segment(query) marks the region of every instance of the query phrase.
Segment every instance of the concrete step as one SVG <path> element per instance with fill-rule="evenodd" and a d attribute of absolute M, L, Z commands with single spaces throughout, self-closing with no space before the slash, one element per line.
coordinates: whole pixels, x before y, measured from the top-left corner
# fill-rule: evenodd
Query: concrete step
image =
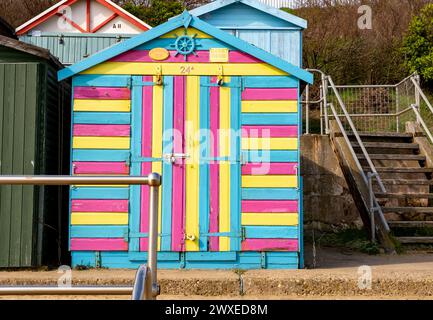
<path fill-rule="evenodd" d="M 367 148 L 371 148 L 378 149 L 376 148 L 385 149 L 402 149 L 419 150 L 419 145 L 415 143 L 400 143 L 380 142 L 365 142 L 364 145 Z M 352 142 L 352 146 L 356 148 L 360 148 L 360 146 L 358 142 Z"/>
<path fill-rule="evenodd" d="M 428 179 L 422 180 L 417 180 L 397 179 L 382 179 L 382 181 L 384 184 L 391 185 L 412 185 L 416 186 L 423 185 L 433 185 L 433 180 L 426 180 Z"/>
<path fill-rule="evenodd" d="M 398 237 L 396 238 L 400 243 L 405 244 L 433 244 L 433 237 Z"/>
<path fill-rule="evenodd" d="M 425 213 L 429 214 L 432 213 L 433 215 L 433 207 L 382 207 L 382 211 L 385 213 Z"/>
<path fill-rule="evenodd" d="M 389 226 L 392 228 L 426 228 L 432 227 L 433 229 L 433 221 L 388 221 Z"/>
<path fill-rule="evenodd" d="M 433 194 L 425 193 L 376 193 L 376 197 L 379 199 L 406 199 L 410 198 L 423 199 L 433 199 Z"/>
<path fill-rule="evenodd" d="M 403 154 L 369 154 L 371 160 L 395 160 L 416 161 L 425 161 L 426 157 L 421 155 Z M 362 154 L 357 154 L 358 159 L 360 160 L 364 160 L 367 158 Z"/>
<path fill-rule="evenodd" d="M 377 172 L 380 173 L 433 173 L 433 168 L 421 168 L 401 167 L 376 167 Z M 369 172 L 371 171 L 370 167 L 363 167 L 364 171 Z"/>

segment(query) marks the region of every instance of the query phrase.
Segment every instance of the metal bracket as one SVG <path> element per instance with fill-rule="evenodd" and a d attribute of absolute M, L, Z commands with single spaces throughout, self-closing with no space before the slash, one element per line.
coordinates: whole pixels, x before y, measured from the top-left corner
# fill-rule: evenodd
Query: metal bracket
<path fill-rule="evenodd" d="M 101 266 L 101 253 L 100 251 L 96 251 L 95 254 L 95 266 L 96 268 L 100 268 Z"/>
<path fill-rule="evenodd" d="M 261 267 L 262 269 L 266 269 L 266 254 L 265 252 L 261 252 L 260 263 L 261 261 Z"/>

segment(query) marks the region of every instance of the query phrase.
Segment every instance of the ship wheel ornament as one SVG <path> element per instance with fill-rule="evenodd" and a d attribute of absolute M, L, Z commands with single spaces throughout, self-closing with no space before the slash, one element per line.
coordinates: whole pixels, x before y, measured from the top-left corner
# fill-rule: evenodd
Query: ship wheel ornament
<path fill-rule="evenodd" d="M 187 32 L 187 29 L 185 29 L 184 33 L 185 34 L 180 36 L 176 35 L 177 38 L 174 44 L 173 44 L 169 46 L 173 48 L 177 51 L 174 56 L 176 57 L 180 54 L 184 56 L 184 60 L 187 61 L 187 57 L 191 54 L 192 54 L 197 57 L 196 48 L 201 46 L 202 45 L 196 43 L 196 38 L 197 34 L 193 35 L 194 36 L 189 36 Z"/>

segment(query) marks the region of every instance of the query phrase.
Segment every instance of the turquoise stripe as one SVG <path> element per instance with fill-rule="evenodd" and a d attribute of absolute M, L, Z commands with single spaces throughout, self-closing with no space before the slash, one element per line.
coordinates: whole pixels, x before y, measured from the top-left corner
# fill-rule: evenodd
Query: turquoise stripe
<path fill-rule="evenodd" d="M 247 239 L 298 239 L 298 227 L 271 226 L 245 226 L 245 234 Z"/>
<path fill-rule="evenodd" d="M 242 119 L 242 125 L 298 125 L 298 113 L 274 113 L 270 114 L 266 113 L 243 113 L 241 117 Z"/>
<path fill-rule="evenodd" d="M 246 161 L 255 163 L 268 162 L 284 162 L 282 163 L 290 162 L 294 162 L 298 161 L 298 151 L 280 151 L 272 150 L 270 151 L 243 151 L 244 156 Z"/>
<path fill-rule="evenodd" d="M 119 113 L 97 112 L 74 112 L 74 123 L 77 124 L 131 124 L 131 113 Z"/>
<path fill-rule="evenodd" d="M 241 152 L 241 139 L 240 135 L 236 135 L 232 137 L 230 154 L 231 158 L 235 157 L 235 161 L 231 161 L 230 170 L 230 185 L 231 183 L 230 191 L 231 195 L 230 200 L 230 206 L 231 210 L 230 217 L 230 225 L 232 233 L 239 233 L 241 226 L 240 216 L 241 208 L 241 168 L 240 164 Z M 241 111 L 241 92 L 240 88 L 241 82 L 241 77 L 231 77 L 231 84 L 235 86 L 231 88 L 231 127 L 235 132 L 239 132 L 241 128 L 240 109 Z M 240 238 L 232 237 L 230 240 L 230 250 L 235 251 L 239 251 L 241 247 Z"/>
<path fill-rule="evenodd" d="M 128 227 L 122 226 L 71 226 L 71 238 L 123 238 L 128 232 Z"/>
<path fill-rule="evenodd" d="M 242 188 L 242 199 L 245 200 L 297 200 L 299 196 L 299 190 L 292 188 Z"/>
<path fill-rule="evenodd" d="M 161 251 L 171 251 L 172 215 L 172 190 L 173 168 L 172 164 L 165 161 L 163 163 L 162 174 L 164 181 L 162 188 L 162 232 L 165 236 L 161 236 Z M 164 98 L 163 127 L 163 148 L 164 152 L 172 152 L 172 146 L 173 138 L 171 134 L 170 134 L 174 125 L 173 121 L 174 103 L 174 80 L 173 76 L 166 76 L 164 79 L 164 90 L 163 94 Z"/>
<path fill-rule="evenodd" d="M 106 87 L 129 87 L 131 76 L 125 76 L 103 75 L 80 75 L 73 78 L 73 86 L 85 86 Z"/>
<path fill-rule="evenodd" d="M 173 46 L 175 39 L 173 38 L 159 38 L 146 43 L 139 46 L 133 50 L 150 50 L 156 48 L 165 48 L 168 50 L 176 50 Z M 196 39 L 197 50 L 208 50 L 212 48 L 228 48 L 232 50 L 237 50 L 226 43 L 213 39 Z"/>
<path fill-rule="evenodd" d="M 132 90 L 132 121 L 131 126 L 132 130 L 131 153 L 134 156 L 141 156 L 142 125 L 142 116 L 143 94 L 143 88 L 135 85 Z M 129 225 L 131 233 L 140 233 L 141 204 L 141 186 L 130 186 L 130 214 Z M 130 175 L 139 176 L 142 174 L 141 169 L 141 163 L 132 161 L 131 166 Z M 130 238 L 129 251 L 135 252 L 140 250 L 140 242 L 139 238 Z M 141 81 L 143 77 L 137 76 L 132 77 L 133 81 Z"/>
<path fill-rule="evenodd" d="M 208 237 L 202 235 L 209 232 L 210 203 L 209 194 L 210 187 L 209 170 L 209 163 L 200 161 L 199 180 L 199 230 L 200 234 L 199 241 L 199 247 L 200 251 L 208 251 Z M 200 136 L 200 156 L 203 157 L 209 158 L 210 154 L 208 153 L 211 149 L 209 138 L 210 118 L 210 86 L 209 88 L 210 81 L 210 77 L 201 77 L 200 80 L 200 115 L 199 113 L 200 129 L 205 133 Z M 206 143 L 202 143 L 204 138 Z"/>
<path fill-rule="evenodd" d="M 126 161 L 129 159 L 130 151 L 128 150 L 99 150 L 85 149 L 87 150 L 81 149 L 74 149 L 72 153 L 72 157 L 73 161 L 91 161 L 95 162 L 114 161 L 112 162 L 119 161 Z"/>
<path fill-rule="evenodd" d="M 300 81 L 293 77 L 287 76 L 249 76 L 243 78 L 243 87 L 246 88 L 298 88 L 298 82 Z"/>
<path fill-rule="evenodd" d="M 84 187 L 75 187 L 71 189 L 71 199 L 107 199 L 124 200 L 129 199 L 129 188 L 118 188 Z"/>

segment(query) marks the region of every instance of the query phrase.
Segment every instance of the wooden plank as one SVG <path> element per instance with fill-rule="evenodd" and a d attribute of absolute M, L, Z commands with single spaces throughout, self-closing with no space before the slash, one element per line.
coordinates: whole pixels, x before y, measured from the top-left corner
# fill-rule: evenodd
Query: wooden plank
<path fill-rule="evenodd" d="M 293 175 L 287 176 L 242 176 L 242 187 L 245 188 L 294 188 L 298 187 L 298 177 Z"/>
<path fill-rule="evenodd" d="M 298 149 L 298 138 L 242 138 L 242 146 L 241 146 L 243 150 L 294 150 Z"/>
<path fill-rule="evenodd" d="M 391 185 L 411 185 L 415 186 L 420 185 L 433 185 L 433 180 L 414 180 L 396 179 L 382 179 L 382 181 L 384 184 Z"/>
<path fill-rule="evenodd" d="M 103 238 L 99 239 L 76 239 L 71 239 L 70 250 L 73 251 L 128 251 L 128 244 L 123 238 L 113 239 L 107 239 Z"/>
<path fill-rule="evenodd" d="M 422 199 L 433 199 L 433 193 L 376 193 L 376 197 L 382 199 L 388 198 L 397 199 L 406 199 L 410 198 L 415 199 L 413 198 Z"/>
<path fill-rule="evenodd" d="M 73 130 L 73 136 L 82 136 L 113 137 L 129 137 L 131 134 L 131 125 L 85 125 L 75 124 Z"/>
<path fill-rule="evenodd" d="M 288 251 L 295 252 L 299 250 L 298 240 L 292 239 L 247 239 L 242 242 L 242 251 Z"/>
<path fill-rule="evenodd" d="M 77 111 L 86 112 L 131 112 L 131 104 L 130 100 L 74 100 L 74 111 L 79 112 Z"/>
<path fill-rule="evenodd" d="M 433 221 L 388 221 L 389 226 L 392 228 L 429 228 L 433 227 Z"/>
<path fill-rule="evenodd" d="M 77 212 L 71 213 L 71 224 L 74 225 L 128 225 L 128 213 L 114 213 L 106 212 L 108 213 L 99 212 L 93 213 L 89 212 L 83 213 Z"/>
<path fill-rule="evenodd" d="M 259 137 L 282 138 L 292 138 L 298 136 L 298 128 L 296 125 L 290 126 L 274 126 L 270 125 L 266 126 L 250 126 L 246 125 L 242 127 L 242 137 Z"/>
<path fill-rule="evenodd" d="M 299 191 L 294 188 L 242 188 L 242 200 L 297 200 L 299 197 Z"/>
<path fill-rule="evenodd" d="M 246 88 L 242 93 L 242 101 L 253 101 L 257 100 L 262 101 L 289 100 L 293 100 L 297 101 L 298 97 L 298 90 L 294 88 L 254 88 Z"/>
<path fill-rule="evenodd" d="M 272 125 L 291 126 L 298 125 L 299 117 L 298 113 L 281 113 L 277 114 L 273 113 L 243 113 L 241 117 L 241 122 L 242 126 L 253 125 Z"/>
<path fill-rule="evenodd" d="M 104 227 L 98 226 L 71 226 L 70 237 L 73 238 L 121 238 L 125 236 L 128 232 L 128 228 L 124 226 L 102 226 Z"/>
<path fill-rule="evenodd" d="M 131 121 L 131 115 L 128 113 L 124 113 L 106 112 L 102 113 L 86 112 L 74 112 L 74 123 L 77 124 L 125 124 L 129 125 Z"/>
<path fill-rule="evenodd" d="M 188 77 L 186 83 L 186 95 L 187 99 L 186 104 L 186 130 L 187 152 L 190 156 L 186 164 L 186 225 L 186 234 L 195 236 L 196 240 L 193 241 L 189 240 L 186 241 L 186 251 L 199 251 L 198 234 L 199 236 L 199 175 L 200 171 L 199 164 L 200 158 L 199 140 L 198 142 L 197 132 L 199 132 L 200 126 L 199 118 L 200 116 L 200 99 L 199 95 L 200 89 L 199 77 Z"/>
<path fill-rule="evenodd" d="M 129 88 L 107 87 L 74 87 L 74 101 L 79 99 L 94 100 L 130 100 L 131 96 L 131 92 Z"/>
<path fill-rule="evenodd" d="M 290 76 L 275 76 L 271 77 L 261 76 L 251 76 L 243 78 L 244 87 L 247 88 L 297 88 L 299 80 L 297 78 Z"/>
<path fill-rule="evenodd" d="M 129 154 L 130 154 L 129 150 L 99 150 L 95 149 L 91 150 L 74 149 L 72 152 L 72 161 L 79 161 L 86 162 L 90 161 L 99 162 L 108 162 L 125 161 L 129 158 Z"/>
<path fill-rule="evenodd" d="M 396 238 L 400 243 L 405 244 L 433 244 L 433 237 L 398 237 Z"/>
<path fill-rule="evenodd" d="M 254 212 L 250 213 L 241 213 L 242 221 L 242 225 L 245 226 L 297 226 L 299 223 L 299 214 L 270 213 L 257 213 Z"/>
<path fill-rule="evenodd" d="M 371 148 L 392 149 L 412 149 L 416 150 L 419 149 L 419 145 L 416 143 L 399 143 L 379 142 L 363 142 L 363 143 L 366 148 Z M 356 148 L 360 147 L 358 142 L 352 142 L 352 146 Z"/>
<path fill-rule="evenodd" d="M 298 101 L 283 101 L 279 100 L 267 101 L 252 100 L 250 101 L 242 101 L 242 113 L 294 113 L 298 112 Z"/>
<path fill-rule="evenodd" d="M 187 35 L 193 37 L 193 36 L 198 39 L 209 39 L 213 38 L 213 37 L 197 29 L 189 27 L 190 28 L 184 29 L 186 28 L 178 28 L 163 35 L 159 38 L 166 38 L 175 39 L 182 35 Z"/>
<path fill-rule="evenodd" d="M 82 187 L 78 188 L 71 188 L 71 199 L 115 199 L 113 200 L 122 199 L 129 199 L 129 188 L 113 188 L 99 187 L 95 188 L 89 187 Z"/>
<path fill-rule="evenodd" d="M 82 74 L 118 75 L 142 75 L 140 74 L 157 75 L 161 72 L 157 68 L 161 67 L 163 75 L 174 75 L 195 76 L 219 74 L 219 69 L 221 64 L 203 63 L 145 63 L 123 62 L 104 62 L 82 72 Z M 272 76 L 287 75 L 287 73 L 268 64 L 260 63 L 251 64 L 249 63 L 232 63 L 228 64 L 224 64 L 224 75 L 229 76 L 267 75 Z"/>
<path fill-rule="evenodd" d="M 382 210 L 385 213 L 424 213 L 428 214 L 429 213 L 433 213 L 433 207 L 383 207 Z"/>
<path fill-rule="evenodd" d="M 298 239 L 298 227 L 292 226 L 245 226 L 245 235 L 247 239 L 270 239 L 274 238 L 281 239 Z"/>
<path fill-rule="evenodd" d="M 242 200 L 242 212 L 270 213 L 298 213 L 298 201 L 292 201 L 288 200 L 284 201 L 266 200 Z"/>
<path fill-rule="evenodd" d="M 426 157 L 421 155 L 417 155 L 399 154 L 372 154 L 370 153 L 369 155 L 372 161 L 373 160 L 398 160 L 419 161 L 425 161 Z M 358 154 L 357 157 L 361 160 L 366 160 L 365 155 L 361 154 Z"/>
<path fill-rule="evenodd" d="M 113 199 L 105 200 L 79 200 L 75 199 L 77 200 L 72 200 L 71 205 L 71 212 L 104 212 L 125 213 L 129 212 L 129 200 L 111 200 Z"/>
<path fill-rule="evenodd" d="M 130 137 L 73 137 L 73 149 L 96 149 L 121 150 L 130 149 Z"/>
<path fill-rule="evenodd" d="M 299 163 L 248 163 L 242 166 L 242 175 L 295 175 L 298 173 L 298 169 Z"/>
<path fill-rule="evenodd" d="M 280 150 L 258 150 L 260 151 L 253 150 L 248 151 L 244 151 L 243 153 L 245 161 L 253 163 L 273 163 L 278 162 L 282 163 L 284 162 L 291 163 L 299 161 L 298 152 L 294 150 L 290 151 Z"/>
<path fill-rule="evenodd" d="M 129 175 L 129 171 L 130 167 L 126 162 L 73 162 L 73 174 L 92 175 Z"/>

